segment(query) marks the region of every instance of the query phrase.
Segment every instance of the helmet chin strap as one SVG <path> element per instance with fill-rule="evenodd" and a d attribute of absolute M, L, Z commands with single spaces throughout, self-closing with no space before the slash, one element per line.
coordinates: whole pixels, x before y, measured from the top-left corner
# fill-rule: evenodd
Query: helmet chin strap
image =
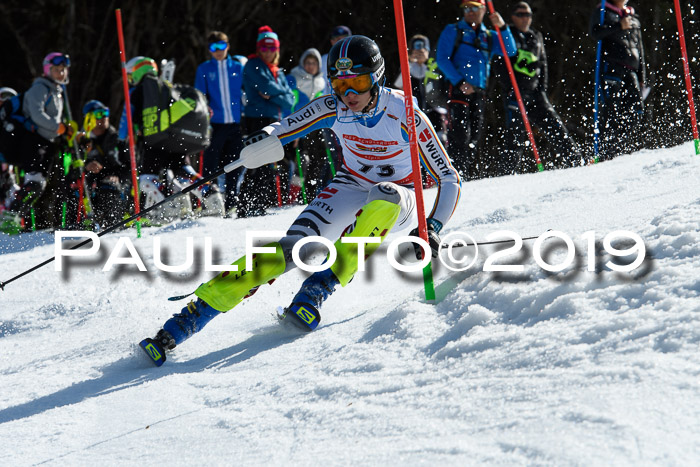
<path fill-rule="evenodd" d="M 378 86 L 379 85 L 375 84 L 372 86 L 371 93 L 371 97 L 367 105 L 361 110 L 360 114 L 365 114 L 369 112 L 376 103 L 375 100 L 377 98 L 378 94 Z"/>

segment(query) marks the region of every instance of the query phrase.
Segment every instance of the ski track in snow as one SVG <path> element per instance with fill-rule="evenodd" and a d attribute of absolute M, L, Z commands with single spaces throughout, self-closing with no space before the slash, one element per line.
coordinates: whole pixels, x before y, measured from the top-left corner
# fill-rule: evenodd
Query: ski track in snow
<path fill-rule="evenodd" d="M 637 153 L 595 166 L 463 183 L 462 199 L 445 232 L 464 231 L 479 240 L 498 230 L 511 230 L 525 237 L 553 229 L 569 234 L 577 248 L 577 264 L 559 273 L 547 273 L 534 262 L 531 241 L 506 261 L 524 265 L 523 272 L 482 272 L 485 257 L 498 249 L 483 245 L 477 265 L 462 273 L 435 265 L 437 304 L 423 301 L 421 275 L 398 273 L 389 267 L 382 247 L 349 287 L 337 291 L 324 305 L 320 328 L 304 336 L 276 323 L 274 308 L 287 305 L 306 275 L 298 270 L 285 275 L 178 347 L 162 368 L 154 368 L 135 346 L 187 302 L 168 302 L 166 297 L 190 292 L 209 277 L 199 261 L 189 273 L 167 274 L 154 269 L 152 239 L 158 234 L 170 265 L 185 261 L 185 237 L 194 237 L 197 258 L 201 258 L 203 237 L 212 237 L 218 264 L 242 256 L 245 230 L 286 229 L 302 208 L 282 208 L 265 218 L 239 220 L 201 219 L 145 231 L 141 240 L 131 230 L 103 236 L 100 257 L 73 263 L 67 272 L 56 272 L 51 264 L 7 286 L 0 296 L 0 465 L 132 464 L 146 460 L 181 465 L 406 465 L 526 464 L 549 465 L 629 464 L 692 465 L 700 458 L 700 158 L 692 156 L 692 143 L 678 147 Z M 0 279 L 4 280 L 54 255 L 53 237 L 43 232 L 16 237 L 0 236 Z M 610 271 L 600 241 L 615 229 L 636 232 L 644 241 L 647 258 L 638 269 L 628 274 Z M 130 266 L 101 270 L 118 236 L 130 236 L 150 272 L 142 273 Z M 584 232 L 594 230 L 598 244 L 595 272 L 586 271 Z M 555 264 L 565 258 L 563 245 L 551 239 L 548 260 Z M 426 191 L 427 206 L 431 206 L 436 190 Z"/>

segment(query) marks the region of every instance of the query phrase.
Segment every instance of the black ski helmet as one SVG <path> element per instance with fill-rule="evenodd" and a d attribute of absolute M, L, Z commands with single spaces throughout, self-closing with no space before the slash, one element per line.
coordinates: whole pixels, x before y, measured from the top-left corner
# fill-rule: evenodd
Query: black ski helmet
<path fill-rule="evenodd" d="M 385 68 L 384 60 L 382 56 L 379 48 L 373 40 L 365 36 L 359 35 L 354 35 L 345 38 L 333 45 L 328 55 L 328 69 L 327 76 L 329 81 L 333 78 L 349 75 L 354 75 L 371 74 L 373 83 L 372 92 L 374 94 L 378 91 L 378 87 L 382 84 Z"/>

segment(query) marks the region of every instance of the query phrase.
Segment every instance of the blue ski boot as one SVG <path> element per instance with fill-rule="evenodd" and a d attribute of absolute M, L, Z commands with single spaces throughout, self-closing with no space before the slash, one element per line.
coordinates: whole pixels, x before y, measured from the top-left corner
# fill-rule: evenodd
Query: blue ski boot
<path fill-rule="evenodd" d="M 220 312 L 216 310 L 200 299 L 194 301 L 190 301 L 181 311 L 166 321 L 163 327 L 153 339 L 149 338 L 145 339 L 139 344 L 151 359 L 157 366 L 161 366 L 166 360 L 166 351 L 172 350 L 179 344 L 183 342 L 193 334 L 200 330 Z"/>
<path fill-rule="evenodd" d="M 285 309 L 281 319 L 290 319 L 291 322 L 303 330 L 309 332 L 315 330 L 319 323 L 321 318 L 319 309 L 324 301 L 334 292 L 335 288 L 340 282 L 330 268 L 313 274 L 305 280 L 300 289 L 292 301 L 291 305 Z"/>
<path fill-rule="evenodd" d="M 166 350 L 172 350 L 176 346 L 175 341 L 170 333 L 162 329 L 161 329 L 154 338 L 147 338 L 141 341 L 139 345 L 156 366 L 160 366 L 166 361 Z"/>

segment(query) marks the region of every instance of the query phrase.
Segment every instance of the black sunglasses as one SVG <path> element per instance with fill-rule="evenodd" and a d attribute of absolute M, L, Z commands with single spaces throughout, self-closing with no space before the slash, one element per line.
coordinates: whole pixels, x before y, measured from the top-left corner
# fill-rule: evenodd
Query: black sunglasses
<path fill-rule="evenodd" d="M 532 13 L 528 12 L 517 12 L 512 15 L 520 18 L 531 17 L 534 15 Z"/>

